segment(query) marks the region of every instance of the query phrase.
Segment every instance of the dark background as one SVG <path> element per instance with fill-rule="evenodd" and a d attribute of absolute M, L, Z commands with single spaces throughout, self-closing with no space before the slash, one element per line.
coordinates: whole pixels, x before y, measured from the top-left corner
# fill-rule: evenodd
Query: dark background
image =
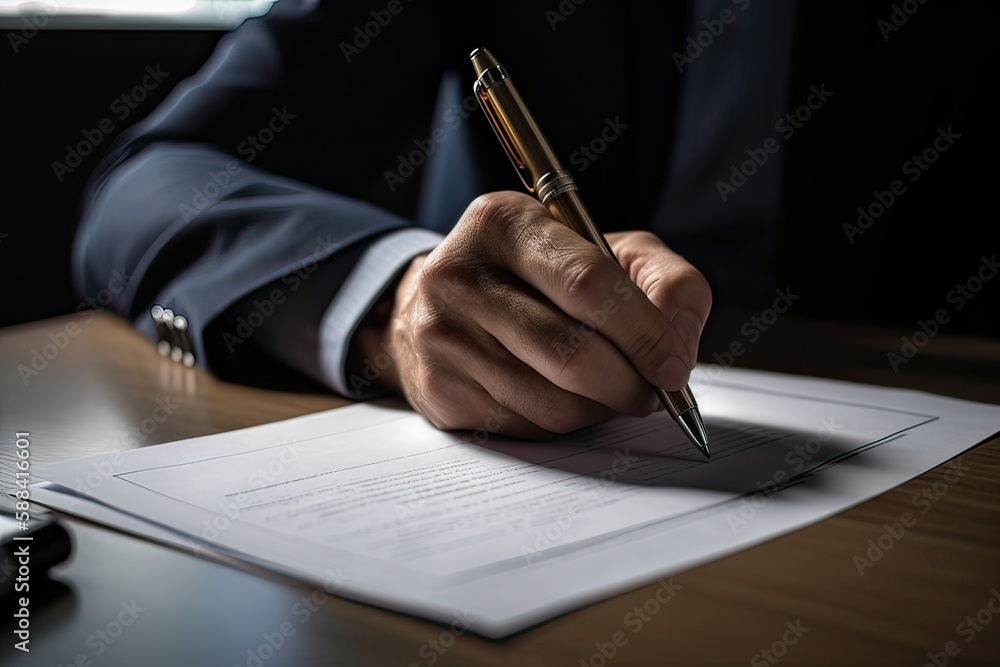
<path fill-rule="evenodd" d="M 823 4 L 802 2 L 802 19 L 825 29 L 797 42 L 789 109 L 805 100 L 810 85 L 823 83 L 838 96 L 787 143 L 790 156 L 808 155 L 811 168 L 787 174 L 781 281 L 803 296 L 795 312 L 892 326 L 907 334 L 941 307 L 949 310 L 948 332 L 1000 336 L 1000 278 L 990 282 L 959 312 L 945 300 L 949 291 L 975 274 L 983 258 L 1000 251 L 996 209 L 997 112 L 992 101 L 995 92 L 997 7 L 985 2 L 926 3 L 885 41 L 876 24 L 894 11 L 890 2 L 855 3 L 854 9 L 825 16 Z M 106 116 L 115 123 L 115 132 L 102 140 L 101 153 L 119 132 L 149 113 L 171 88 L 200 67 L 223 33 L 216 31 L 42 30 L 14 53 L 4 28 L 0 52 L 0 94 L 4 156 L 4 205 L 0 225 L 0 285 L 4 286 L 0 325 L 11 325 L 74 311 L 81 302 L 70 285 L 70 251 L 84 182 L 101 157 L 94 153 L 60 183 L 53 174 L 52 161 L 65 161 L 66 145 L 77 143 Z M 852 246 L 841 226 L 856 219 L 856 207 L 873 202 L 873 190 L 886 190 L 893 179 L 904 178 L 908 191 Z M 900 173 L 901 164 L 933 142 L 938 127 L 950 125 L 963 136 L 916 184 Z M 142 81 L 147 66 L 158 66 L 171 75 L 121 122 L 110 107 L 116 98 Z"/>
<path fill-rule="evenodd" d="M 223 32 L 207 31 L 83 30 L 42 30 L 14 53 L 7 36 L 9 30 L 3 30 L 0 46 L 0 98 L 2 105 L 4 160 L 4 208 L 0 222 L 0 262 L 5 303 L 0 310 L 0 325 L 19 323 L 75 311 L 80 302 L 70 283 L 70 255 L 80 200 L 87 177 L 101 159 L 96 153 L 83 158 L 82 164 L 58 181 L 52 167 L 52 161 L 65 162 L 66 144 L 75 145 L 104 118 L 111 118 L 116 130 L 103 140 L 97 151 L 102 153 L 119 133 L 149 113 L 181 80 L 194 73 L 212 52 Z M 142 82 L 147 65 L 171 74 L 122 122 L 112 105 L 117 98 Z"/>

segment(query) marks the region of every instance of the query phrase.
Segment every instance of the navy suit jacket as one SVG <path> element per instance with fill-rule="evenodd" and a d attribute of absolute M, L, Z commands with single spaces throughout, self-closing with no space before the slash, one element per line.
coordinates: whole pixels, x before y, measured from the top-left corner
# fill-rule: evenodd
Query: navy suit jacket
<path fill-rule="evenodd" d="M 475 46 L 486 45 L 504 61 L 557 150 L 567 156 L 578 149 L 579 138 L 597 136 L 610 117 L 627 119 L 632 140 L 616 141 L 580 179 L 583 189 L 628 196 L 592 196 L 589 203 L 610 229 L 640 227 L 656 203 L 677 69 L 664 67 L 657 50 L 676 40 L 683 27 L 683 4 L 639 8 L 632 2 L 598 3 L 552 24 L 543 7 L 530 3 L 426 3 L 401 0 L 396 14 L 340 2 L 325 2 L 307 12 L 277 4 L 267 17 L 250 20 L 222 40 L 215 54 L 196 76 L 180 84 L 152 115 L 125 133 L 92 178 L 75 249 L 75 275 L 80 291 L 91 294 L 106 284 L 111 271 L 123 269 L 132 277 L 112 305 L 152 338 L 156 335 L 147 311 L 155 302 L 187 317 L 198 363 L 221 375 L 239 375 L 263 352 L 305 372 L 315 364 L 316 331 L 320 316 L 367 244 L 388 231 L 419 224 L 446 233 L 475 195 L 495 189 L 520 189 L 514 173 L 470 92 L 473 78 L 467 55 Z M 295 321 L 295 345 L 268 323 L 247 334 L 237 319 L 255 299 L 260 303 L 277 288 L 289 301 L 278 308 L 283 322 Z M 601 215 L 613 205 L 617 216 Z M 628 201 L 627 216 L 618 209 Z"/>
<path fill-rule="evenodd" d="M 196 76 L 179 84 L 163 105 L 121 137 L 91 179 L 73 255 L 78 290 L 94 295 L 122 268 L 132 278 L 111 306 L 155 339 L 147 309 L 156 302 L 188 317 L 197 362 L 222 376 L 249 381 L 269 359 L 315 377 L 317 324 L 331 299 L 369 243 L 386 232 L 417 224 L 446 233 L 471 199 L 486 191 L 522 188 L 471 95 L 470 50 L 485 45 L 504 63 L 559 156 L 577 156 L 582 142 L 619 118 L 630 126 L 576 177 L 589 207 L 606 231 L 648 227 L 664 182 L 678 72 L 670 57 L 693 28 L 686 24 L 684 2 L 608 1 L 534 3 L 525 1 L 461 3 L 400 0 L 383 8 L 366 3 L 322 2 L 308 12 L 279 2 L 266 17 L 250 20 L 223 39 L 214 55 Z M 901 35 L 889 43 L 876 22 L 890 11 L 889 3 L 831 7 L 803 3 L 789 103 L 805 100 L 810 86 L 826 83 L 839 97 L 789 144 L 785 237 L 786 263 L 815 306 L 834 314 L 849 302 L 855 315 L 922 312 L 923 302 L 911 292 L 892 303 L 868 289 L 873 278 L 900 281 L 936 248 L 920 230 L 937 227 L 930 215 L 947 207 L 937 195 L 913 195 L 865 238 L 866 253 L 854 252 L 842 228 L 876 187 L 887 185 L 908 153 L 934 138 L 935 127 L 968 120 L 949 77 L 922 68 L 935 59 Z M 287 302 L 234 346 L 231 337 L 254 308 L 277 289 Z M 710 242 L 739 249 L 746 231 L 734 230 L 731 238 L 689 239 L 692 254 Z M 829 281 L 829 266 L 847 256 L 853 269 Z M 954 172 L 941 171 L 939 190 L 954 185 Z M 965 123 L 966 145 L 975 145 L 977 125 Z M 924 27 L 904 26 L 915 37 L 935 24 L 931 15 Z M 906 220 L 906 238 L 892 236 L 898 220 Z M 795 249 L 806 244 L 812 248 L 805 259 Z M 947 46 L 972 49 L 956 37 Z"/>

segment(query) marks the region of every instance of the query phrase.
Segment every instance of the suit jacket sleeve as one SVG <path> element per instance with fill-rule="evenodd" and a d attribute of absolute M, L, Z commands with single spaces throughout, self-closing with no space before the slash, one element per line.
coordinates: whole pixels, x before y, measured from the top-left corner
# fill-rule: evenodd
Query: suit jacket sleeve
<path fill-rule="evenodd" d="M 308 374 L 316 359 L 316 330 L 323 312 L 368 245 L 381 236 L 413 225 L 407 214 L 412 208 L 413 184 L 385 180 L 382 167 L 402 138 L 416 136 L 415 123 L 427 122 L 435 87 L 416 76 L 408 121 L 388 125 L 371 114 L 371 105 L 389 105 L 383 77 L 390 64 L 387 50 L 344 54 L 329 33 L 331 26 L 353 25 L 351 16 L 330 15 L 342 10 L 321 8 L 303 16 L 278 4 L 267 17 L 251 20 L 223 39 L 212 58 L 195 77 L 181 83 L 151 116 L 125 133 L 96 171 L 88 187 L 74 251 L 74 280 L 85 297 L 106 289 L 116 274 L 126 276 L 109 307 L 130 319 L 148 336 L 156 339 L 156 329 L 148 314 L 154 303 L 186 316 L 196 363 L 219 375 L 239 380 L 264 357 L 276 358 Z M 415 11 L 396 18 L 400 37 L 421 33 L 404 24 L 426 19 Z M 248 322 L 248 315 L 267 299 L 279 307 Z M 433 60 L 435 50 L 425 48 L 419 52 Z"/>

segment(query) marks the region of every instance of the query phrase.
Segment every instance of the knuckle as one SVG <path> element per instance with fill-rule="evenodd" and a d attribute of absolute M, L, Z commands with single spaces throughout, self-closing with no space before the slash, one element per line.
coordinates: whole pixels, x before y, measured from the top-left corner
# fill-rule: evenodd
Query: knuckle
<path fill-rule="evenodd" d="M 593 330 L 580 325 L 571 327 L 562 330 L 554 336 L 549 352 L 559 375 L 572 379 L 577 379 L 587 371 L 590 366 L 587 361 L 588 353 L 593 352 Z"/>
<path fill-rule="evenodd" d="M 681 274 L 679 281 L 682 289 L 693 295 L 696 300 L 707 310 L 712 309 L 712 288 L 703 274 L 697 269 L 693 267 Z"/>
<path fill-rule="evenodd" d="M 534 421 L 539 427 L 551 433 L 564 434 L 577 430 L 587 423 L 586 417 L 569 395 L 562 395 L 557 397 L 541 411 Z"/>
<path fill-rule="evenodd" d="M 562 434 L 571 432 L 583 426 L 586 415 L 575 403 L 579 400 L 572 394 L 560 391 L 547 384 L 534 386 L 533 390 L 525 392 L 509 386 L 506 390 L 494 394 L 494 399 L 497 403 L 523 418 L 549 434 Z"/>
<path fill-rule="evenodd" d="M 572 298 L 586 297 L 595 294 L 603 294 L 607 286 L 613 284 L 615 277 L 612 273 L 612 268 L 609 264 L 609 260 L 595 246 L 594 249 L 581 252 L 562 269 L 565 293 Z"/>
<path fill-rule="evenodd" d="M 679 273 L 675 279 L 677 288 L 696 295 L 699 300 L 705 301 L 710 303 L 711 299 L 711 288 L 705 276 L 698 270 L 691 265 Z"/>
<path fill-rule="evenodd" d="M 458 389 L 462 383 L 446 368 L 439 364 L 431 363 L 423 367 L 419 377 L 415 378 L 413 390 L 416 400 L 411 400 L 421 414 L 435 427 L 442 430 L 458 429 L 464 427 L 462 413 L 453 407 L 463 404 L 461 393 Z"/>
<path fill-rule="evenodd" d="M 507 225 L 499 223 L 504 218 L 511 217 L 520 193 L 506 192 L 492 192 L 479 195 L 470 203 L 462 217 L 462 228 L 469 231 L 478 239 L 488 239 L 506 229 Z"/>
<path fill-rule="evenodd" d="M 472 257 L 443 256 L 429 258 L 421 269 L 421 273 L 417 284 L 421 306 L 425 314 L 432 312 L 441 312 L 453 307 L 459 307 L 473 298 L 476 291 L 481 291 L 481 284 L 485 279 Z"/>
<path fill-rule="evenodd" d="M 661 238 L 655 234 L 647 230 L 638 230 L 631 233 L 633 236 L 634 242 L 638 245 L 643 245 L 647 246 L 651 245 L 662 246 L 663 242 Z"/>
<path fill-rule="evenodd" d="M 421 268 L 419 283 L 424 290 L 432 294 L 455 292 L 460 292 L 466 288 L 470 282 L 473 272 L 471 268 L 463 258 L 453 253 L 442 252 L 431 254 Z"/>
<path fill-rule="evenodd" d="M 470 242 L 489 255 L 504 254 L 508 252 L 545 251 L 551 252 L 551 243 L 543 225 L 538 223 L 549 216 L 538 200 L 523 193 L 508 191 L 486 193 L 473 200 L 463 217 L 463 228 L 471 234 Z"/>
<path fill-rule="evenodd" d="M 534 222 L 525 216 L 519 215 L 506 220 L 502 228 L 503 234 L 502 243 L 513 252 L 524 252 L 525 249 L 538 247 L 540 241 L 541 231 Z"/>
<path fill-rule="evenodd" d="M 454 338 L 452 327 L 443 319 L 441 311 L 432 305 L 420 309 L 409 328 L 409 337 L 411 346 L 420 359 L 429 364 L 438 359 L 447 358 Z"/>
<path fill-rule="evenodd" d="M 501 193 L 490 192 L 479 195 L 472 200 L 466 210 L 465 217 L 474 220 L 485 219 L 489 220 L 496 216 L 504 207 L 504 198 Z"/>
<path fill-rule="evenodd" d="M 678 307 L 681 301 L 700 304 L 706 311 L 711 308 L 712 298 L 711 287 L 704 275 L 693 266 L 687 265 L 668 274 L 663 275 L 648 285 L 647 292 L 648 298 L 668 313 Z"/>
<path fill-rule="evenodd" d="M 667 332 L 665 328 L 652 325 L 646 325 L 641 329 L 637 330 L 634 335 L 629 337 L 629 342 L 623 351 L 630 360 L 642 367 L 651 366 L 655 369 L 666 357 L 662 350 Z"/>

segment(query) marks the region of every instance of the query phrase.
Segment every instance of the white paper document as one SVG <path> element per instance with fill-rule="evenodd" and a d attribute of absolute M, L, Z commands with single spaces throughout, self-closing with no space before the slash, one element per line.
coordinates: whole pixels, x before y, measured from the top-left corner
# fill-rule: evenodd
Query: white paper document
<path fill-rule="evenodd" d="M 505 439 L 493 433 L 506 416 L 500 410 L 472 433 L 440 432 L 401 404 L 362 404 L 248 429 L 37 467 L 48 483 L 34 486 L 33 499 L 53 507 L 232 562 L 242 561 L 277 571 L 340 595 L 446 623 L 460 623 L 485 636 L 502 637 L 594 601 L 670 575 L 822 519 L 883 492 L 955 456 L 1000 431 L 1000 408 L 920 393 L 766 373 L 709 367 L 697 370 L 691 381 L 710 435 L 712 459 L 707 462 L 663 411 L 643 419 L 625 417 L 544 443 Z"/>

